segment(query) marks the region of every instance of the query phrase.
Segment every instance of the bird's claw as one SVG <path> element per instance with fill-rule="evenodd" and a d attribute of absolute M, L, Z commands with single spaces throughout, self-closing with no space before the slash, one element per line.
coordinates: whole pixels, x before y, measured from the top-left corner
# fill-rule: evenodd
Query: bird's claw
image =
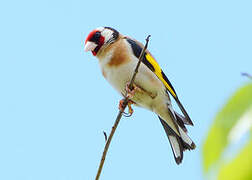
<path fill-rule="evenodd" d="M 130 100 L 129 100 L 127 105 L 128 107 L 128 113 L 125 113 L 124 110 L 125 109 L 124 106 L 124 99 L 123 99 L 119 101 L 119 108 L 120 112 L 122 112 L 125 117 L 129 117 L 132 116 L 132 115 L 134 111 L 131 105 L 135 103 L 134 102 Z"/>
<path fill-rule="evenodd" d="M 119 101 L 119 107 L 118 107 L 120 111 L 120 112 L 124 112 L 124 106 L 123 108 L 124 104 L 124 99 L 123 99 Z"/>
<path fill-rule="evenodd" d="M 125 89 L 127 93 L 127 98 L 129 98 L 130 99 L 131 97 L 132 99 L 135 94 L 135 92 L 139 89 L 134 83 L 131 90 L 129 86 L 130 83 L 128 82 L 127 81 Z"/>
<path fill-rule="evenodd" d="M 132 116 L 132 115 L 134 111 L 131 105 L 135 103 L 134 102 L 130 100 L 129 99 L 128 106 L 128 113 L 123 115 L 127 116 L 125 117 L 129 117 Z"/>

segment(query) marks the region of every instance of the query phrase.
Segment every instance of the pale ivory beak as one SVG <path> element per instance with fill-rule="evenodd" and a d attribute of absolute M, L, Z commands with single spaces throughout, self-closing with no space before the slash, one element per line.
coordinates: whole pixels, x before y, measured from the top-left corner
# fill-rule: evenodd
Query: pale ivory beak
<path fill-rule="evenodd" d="M 84 50 L 85 52 L 92 51 L 97 47 L 97 46 L 98 45 L 93 42 L 87 41 L 85 45 Z"/>

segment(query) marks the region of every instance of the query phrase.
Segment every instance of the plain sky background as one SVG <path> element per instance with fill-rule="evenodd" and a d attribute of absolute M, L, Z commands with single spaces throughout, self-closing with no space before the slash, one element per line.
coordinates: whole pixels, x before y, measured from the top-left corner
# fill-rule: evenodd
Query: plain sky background
<path fill-rule="evenodd" d="M 183 163 L 177 166 L 173 158 L 169 143 L 162 126 L 155 114 L 139 108 L 134 108 L 135 112 L 132 117 L 122 119 L 110 147 L 100 180 L 125 179 L 191 179 L 198 180 L 203 179 L 202 166 L 202 145 L 211 124 L 217 112 L 236 89 L 246 83 L 248 78 L 240 76 L 241 72 L 252 73 L 252 1 L 221 1 L 217 0 L 207 1 L 138 1 L 134 0 L 122 1 L 111 0 L 101 1 L 48 1 L 25 1 L 0 1 L 0 166 L 0 179 L 7 180 L 85 180 L 94 179 L 105 143 L 103 131 L 109 133 L 118 112 L 118 103 L 121 98 L 103 78 L 99 68 L 97 59 L 90 54 L 83 51 L 84 41 L 89 32 L 99 26 L 111 26 L 124 34 L 135 38 L 144 43 L 147 35 L 151 34 L 149 49 L 157 60 L 172 83 L 195 125 L 189 128 L 189 134 L 196 143 L 197 147 L 195 151 L 185 152 Z"/>

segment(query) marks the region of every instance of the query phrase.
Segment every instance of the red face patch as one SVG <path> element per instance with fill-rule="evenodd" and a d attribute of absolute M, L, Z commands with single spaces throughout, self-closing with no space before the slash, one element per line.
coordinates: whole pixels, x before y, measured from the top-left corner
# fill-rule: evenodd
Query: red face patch
<path fill-rule="evenodd" d="M 98 32 L 98 30 L 92 30 L 94 31 L 90 32 L 85 41 L 85 45 L 86 43 L 86 42 L 90 40 L 91 38 L 92 40 L 92 37 L 96 34 L 94 33 Z"/>
<path fill-rule="evenodd" d="M 93 30 L 92 33 L 91 31 L 85 41 L 85 45 L 87 42 L 87 41 L 94 42 L 96 45 L 97 43 L 97 46 L 92 52 L 95 57 L 97 53 L 104 43 L 105 38 L 101 35 L 101 32 L 97 30 Z"/>

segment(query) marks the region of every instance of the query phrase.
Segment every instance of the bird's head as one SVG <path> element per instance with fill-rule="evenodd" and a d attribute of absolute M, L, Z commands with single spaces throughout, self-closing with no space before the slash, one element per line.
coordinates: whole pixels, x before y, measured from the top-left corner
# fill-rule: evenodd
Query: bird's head
<path fill-rule="evenodd" d="M 112 28 L 108 27 L 100 27 L 90 32 L 85 41 L 85 45 L 84 49 L 86 52 L 90 51 L 92 52 L 94 56 L 96 56 L 99 50 L 104 47 L 114 42 L 119 36 L 119 32 L 116 30 Z"/>

